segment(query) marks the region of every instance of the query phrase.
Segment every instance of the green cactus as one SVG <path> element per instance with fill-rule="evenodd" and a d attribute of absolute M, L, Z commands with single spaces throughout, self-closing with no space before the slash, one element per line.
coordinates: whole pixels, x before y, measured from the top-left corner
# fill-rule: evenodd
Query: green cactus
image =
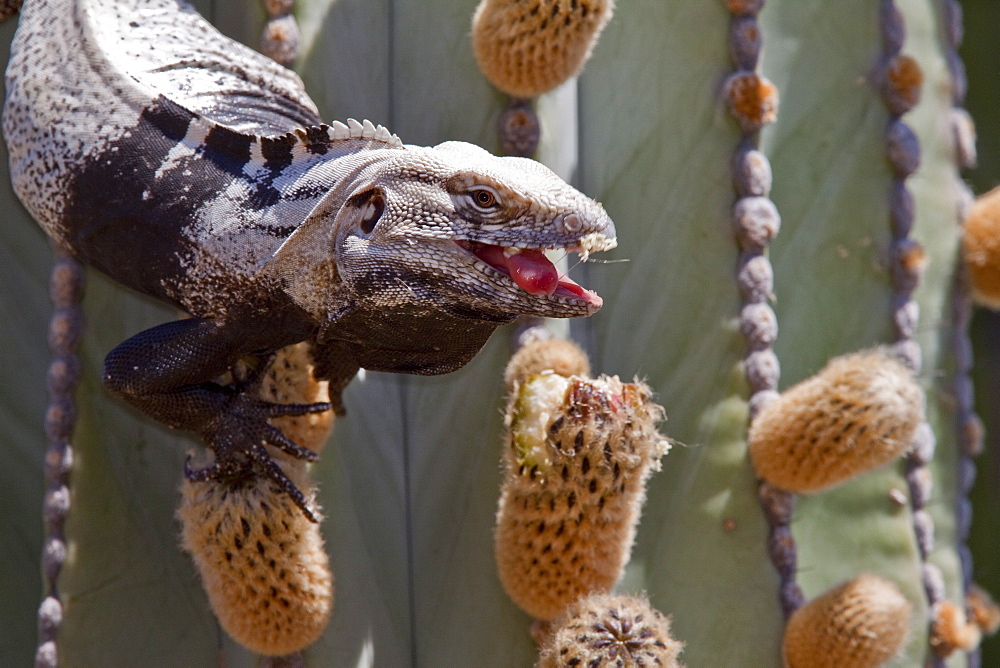
<path fill-rule="evenodd" d="M 604 297 L 604 309 L 568 330 L 589 351 L 594 372 L 644 378 L 670 417 L 660 430 L 679 442 L 650 482 L 631 562 L 618 590 L 647 593 L 685 647 L 680 660 L 690 666 L 779 666 L 784 621 L 766 543 L 767 529 L 746 447 L 749 390 L 741 362 L 748 351 L 737 318 L 742 303 L 735 276 L 739 251 L 733 231 L 730 162 L 742 135 L 722 98 L 723 81 L 735 70 L 728 46 L 731 17 L 723 0 L 692 2 L 620 2 L 581 78 L 537 100 L 543 138 L 538 157 L 603 203 L 618 225 L 620 248 L 606 257 L 628 262 L 577 266 L 571 275 Z M 502 331 L 467 368 L 445 377 L 425 378 L 368 373 L 352 382 L 345 395 L 348 416 L 337 421 L 332 442 L 313 471 L 325 517 L 322 527 L 335 579 L 335 606 L 329 627 L 304 654 L 308 666 L 528 666 L 537 656 L 525 615 L 506 596 L 496 573 L 492 535 L 501 475 L 503 370 L 511 351 Z M 768 252 L 774 268 L 781 390 L 813 374 L 834 356 L 891 341 L 889 246 L 890 169 L 885 158 L 886 107 L 872 78 L 881 52 L 878 3 L 869 1 L 770 0 L 758 17 L 764 46 L 758 70 L 781 91 L 777 120 L 759 135 L 775 176 L 771 195 L 783 223 Z M 116 343 L 174 315 L 91 272 L 88 277 L 68 539 L 71 548 L 58 585 L 65 610 L 59 636 L 64 665 L 257 665 L 260 660 L 228 638 L 213 617 L 191 561 L 180 549 L 175 515 L 187 439 L 153 424 L 107 396 L 98 383 L 101 360 Z M 384 124 L 410 144 L 464 139 L 498 152 L 497 121 L 507 101 L 478 71 L 469 36 L 473 2 L 296 0 L 302 35 L 297 68 L 326 119 L 369 118 Z M 0 162 L 0 196 L 7 205 L 0 246 L 0 348 L 5 370 L 0 386 L 0 505 L 7 534 L 0 542 L 0 663 L 26 666 L 35 652 L 35 614 L 43 592 L 40 570 L 44 477 L 49 253 L 41 231 L 14 201 L 4 153 Z M 956 167 L 946 116 L 952 104 L 939 1 L 898 2 L 906 23 L 904 50 L 924 72 L 921 102 L 904 119 L 921 141 L 921 168 L 906 182 L 917 202 L 914 236 L 927 250 L 928 266 L 916 291 L 928 419 L 937 436 L 930 509 L 937 535 L 931 561 L 943 570 L 948 600 L 962 603 L 956 524 L 956 440 L 952 397 L 949 298 L 957 246 Z M 809 599 L 865 571 L 890 579 L 912 605 L 909 640 L 889 666 L 920 666 L 928 654 L 927 611 L 911 511 L 893 490 L 907 491 L 903 464 L 898 462 L 797 502 L 792 528 L 798 551 L 798 582 Z M 225 32 L 256 45 L 264 15 L 241 0 L 203 0 L 196 5 L 208 18 L 226 17 Z M 999 591 L 994 538 L 973 534 L 978 580 Z M 982 474 L 974 526 L 996 524 L 997 488 Z M 967 43 L 983 39 L 990 0 L 967 0 Z M 983 665 L 999 663 L 997 641 L 984 643 Z M 6 51 L 16 25 L 0 24 L 0 43 Z M 960 651 L 947 664 L 965 665 Z"/>

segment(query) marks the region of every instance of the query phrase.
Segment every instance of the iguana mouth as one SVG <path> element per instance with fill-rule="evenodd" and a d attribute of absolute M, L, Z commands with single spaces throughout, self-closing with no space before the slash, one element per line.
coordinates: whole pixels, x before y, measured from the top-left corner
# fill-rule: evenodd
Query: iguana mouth
<path fill-rule="evenodd" d="M 472 254 L 480 260 L 507 277 L 525 292 L 534 296 L 556 296 L 583 302 L 589 306 L 600 308 L 604 301 L 596 293 L 581 286 L 565 275 L 560 275 L 558 269 L 545 255 L 542 249 L 530 249 L 499 246 L 457 239 L 455 243 Z"/>

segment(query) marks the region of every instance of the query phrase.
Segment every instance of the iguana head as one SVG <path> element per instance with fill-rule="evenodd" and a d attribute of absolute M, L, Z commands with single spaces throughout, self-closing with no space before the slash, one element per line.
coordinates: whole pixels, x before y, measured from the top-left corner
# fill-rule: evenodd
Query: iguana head
<path fill-rule="evenodd" d="M 562 249 L 584 254 L 616 247 L 614 225 L 602 206 L 573 188 L 541 164 L 525 158 L 497 157 L 474 145 L 450 141 L 431 148 L 408 147 L 361 170 L 338 217 L 335 250 L 339 278 L 349 293 L 385 308 L 425 307 L 430 303 L 452 315 L 496 321 L 508 320 L 521 313 L 555 318 L 590 315 L 601 307 L 601 297 L 561 275 L 546 257 L 545 250 Z"/>

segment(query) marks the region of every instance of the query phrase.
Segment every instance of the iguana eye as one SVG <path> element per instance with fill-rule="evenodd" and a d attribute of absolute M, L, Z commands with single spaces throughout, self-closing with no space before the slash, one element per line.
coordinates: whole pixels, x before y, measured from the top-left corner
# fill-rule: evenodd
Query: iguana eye
<path fill-rule="evenodd" d="M 373 193 L 362 207 L 360 222 L 360 228 L 366 234 L 370 234 L 385 211 L 385 199 L 380 193 Z"/>
<path fill-rule="evenodd" d="M 479 187 L 471 191 L 472 200 L 477 207 L 481 209 L 492 209 L 497 205 L 498 200 L 496 193 L 491 189 L 484 187 Z"/>

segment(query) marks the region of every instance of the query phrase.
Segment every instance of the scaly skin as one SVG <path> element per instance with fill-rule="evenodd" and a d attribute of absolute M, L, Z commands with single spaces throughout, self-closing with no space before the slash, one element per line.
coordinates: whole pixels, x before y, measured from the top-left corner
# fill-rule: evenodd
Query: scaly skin
<path fill-rule="evenodd" d="M 277 415 L 327 410 L 328 404 L 279 407 L 254 399 L 251 384 L 223 385 L 217 381 L 241 358 L 268 359 L 273 350 L 310 340 L 319 375 L 330 380 L 334 407 L 340 408 L 340 391 L 360 368 L 419 374 L 446 373 L 467 364 L 497 326 L 523 314 L 553 317 L 588 316 L 601 306 L 600 298 L 558 274 L 541 251 L 559 248 L 588 253 L 615 247 L 614 226 L 602 207 L 532 160 L 496 157 L 470 144 L 448 142 L 431 148 L 408 146 L 380 126 L 353 121 L 323 125 L 298 76 L 219 34 L 185 4 L 171 0 L 29 0 L 22 13 L 8 69 L 3 126 L 15 192 L 47 233 L 71 253 L 128 286 L 184 309 L 193 318 L 153 327 L 118 346 L 105 360 L 104 382 L 110 391 L 164 424 L 198 434 L 215 453 L 213 465 L 186 471 L 190 478 L 228 481 L 261 474 L 275 479 L 309 515 L 303 496 L 272 462 L 265 444 L 303 458 L 311 457 L 266 421 Z"/>

